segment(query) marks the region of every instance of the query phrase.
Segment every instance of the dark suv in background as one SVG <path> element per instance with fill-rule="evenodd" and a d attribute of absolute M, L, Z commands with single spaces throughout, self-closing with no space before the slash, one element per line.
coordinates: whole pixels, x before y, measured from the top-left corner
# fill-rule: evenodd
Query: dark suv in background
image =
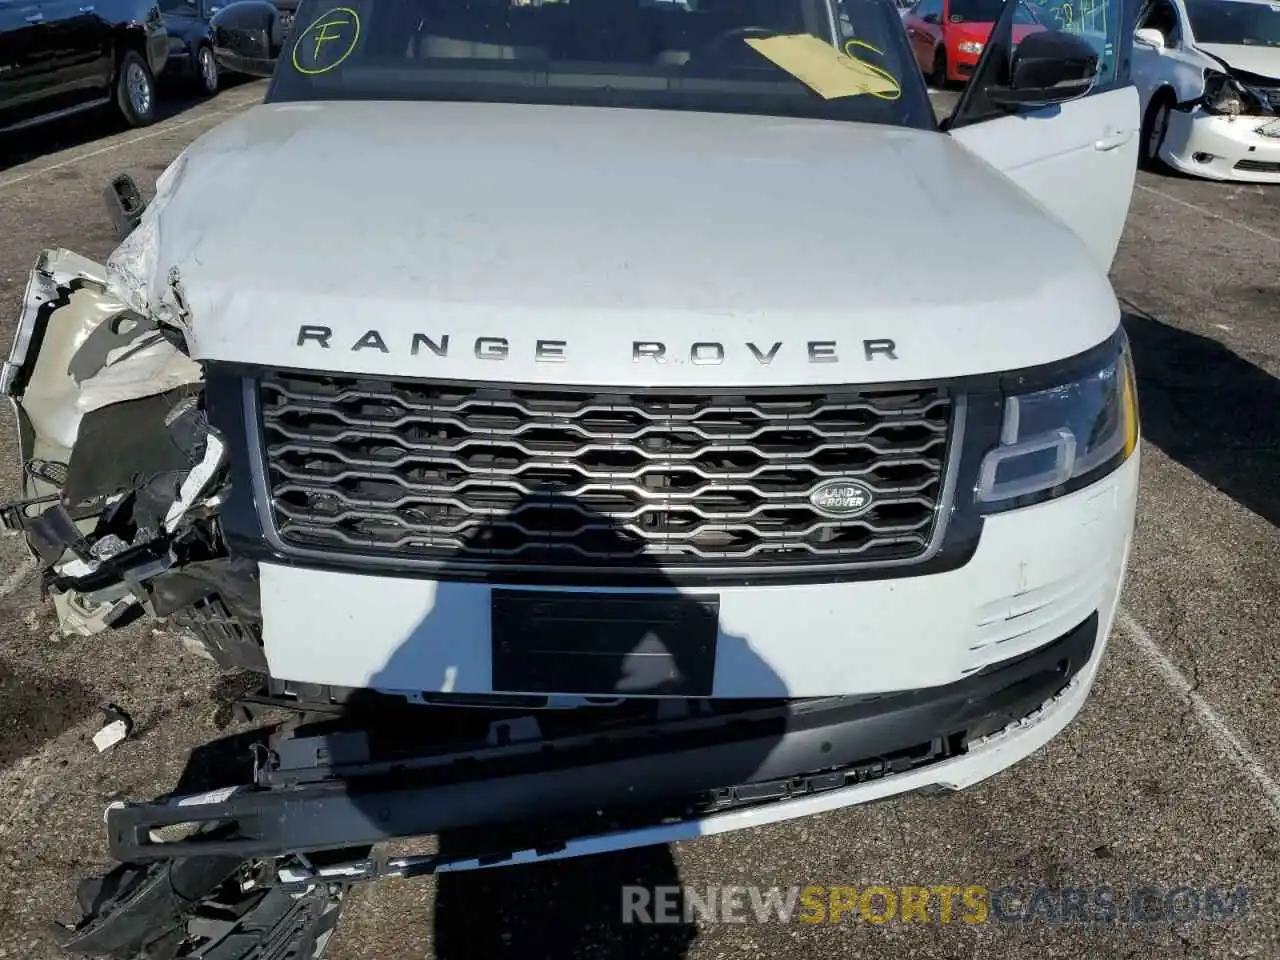
<path fill-rule="evenodd" d="M 0 133 L 98 107 L 113 106 L 133 126 L 149 125 L 155 118 L 155 77 L 164 67 L 168 54 L 168 38 L 157 0 L 0 0 Z"/>
<path fill-rule="evenodd" d="M 224 70 L 214 53 L 217 48 L 217 24 L 229 17 L 237 23 L 246 7 L 252 8 L 262 20 L 268 36 L 281 43 L 291 27 L 298 0 L 273 0 L 247 4 L 239 0 L 159 0 L 168 38 L 169 54 L 163 77 L 184 81 L 210 95 L 218 91 L 221 72 L 236 73 L 234 67 Z M 235 8 L 221 18 L 217 14 L 234 4 Z"/>
<path fill-rule="evenodd" d="M 208 94 L 216 93 L 219 85 L 219 69 L 213 53 L 213 30 L 210 20 L 230 0 L 158 0 L 168 36 L 168 57 L 164 76 L 182 80 L 195 85 Z"/>

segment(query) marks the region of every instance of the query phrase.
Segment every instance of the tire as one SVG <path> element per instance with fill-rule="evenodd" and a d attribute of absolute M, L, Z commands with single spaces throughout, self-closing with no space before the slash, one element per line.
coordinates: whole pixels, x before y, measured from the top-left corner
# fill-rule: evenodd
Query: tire
<path fill-rule="evenodd" d="M 134 50 L 126 50 L 121 57 L 117 72 L 114 91 L 114 101 L 118 110 L 130 126 L 139 127 L 151 124 L 155 121 L 156 93 L 156 82 L 151 70 L 141 55 Z"/>
<path fill-rule="evenodd" d="M 219 88 L 220 80 L 219 69 L 211 47 L 207 45 L 201 45 L 198 50 L 194 61 L 195 83 L 202 92 L 209 96 L 216 94 Z"/>
<path fill-rule="evenodd" d="M 1162 89 L 1155 94 L 1149 104 L 1142 124 L 1140 150 L 1140 160 L 1142 168 L 1155 172 L 1168 172 L 1170 167 L 1161 159 L 1159 152 L 1167 133 L 1169 115 L 1174 105 L 1174 99 L 1167 89 Z"/>
<path fill-rule="evenodd" d="M 933 69 L 928 79 L 930 86 L 937 90 L 943 91 L 949 89 L 950 85 L 947 72 L 947 64 L 945 51 L 939 50 L 935 55 Z"/>

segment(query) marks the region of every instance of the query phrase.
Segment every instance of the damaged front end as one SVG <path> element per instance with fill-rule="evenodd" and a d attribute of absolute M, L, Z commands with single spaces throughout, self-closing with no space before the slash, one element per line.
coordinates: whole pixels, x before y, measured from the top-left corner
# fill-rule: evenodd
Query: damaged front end
<path fill-rule="evenodd" d="M 227 494 L 227 448 L 204 414 L 202 366 L 187 355 L 183 331 L 133 309 L 111 286 L 104 267 L 74 253 L 56 249 L 43 252 L 29 278 L 13 348 L 0 371 L 0 390 L 11 402 L 17 424 L 21 498 L 0 508 L 0 527 L 21 534 L 42 572 L 42 591 L 53 600 L 63 634 L 88 637 L 127 624 L 143 613 L 169 620 L 200 641 L 197 649 L 224 665 L 251 666 L 262 657 L 250 634 L 258 620 L 254 564 L 229 558 L 218 530 L 217 509 Z M 136 215 L 119 220 L 122 234 L 137 224 Z M 227 645 L 240 646 L 233 658 Z"/>
<path fill-rule="evenodd" d="M 1105 637 L 1104 619 L 1095 611 L 1042 647 L 969 670 L 954 683 L 893 691 L 784 700 L 785 684 L 760 697 L 615 696 L 619 688 L 577 696 L 337 688 L 267 676 L 265 691 L 247 696 L 241 708 L 285 707 L 295 719 L 225 739 L 229 766 L 193 757 L 174 793 L 146 802 L 114 801 L 103 819 L 117 868 L 80 886 L 81 919 L 56 931 L 68 952 L 133 960 L 296 960 L 318 958 L 334 928 L 347 888 L 355 882 L 564 858 L 685 839 L 879 800 L 903 792 L 961 789 L 1047 741 L 1081 708 Z M 154 216 L 144 218 L 136 186 L 119 178 L 109 191 L 123 244 L 106 268 L 62 249 L 44 252 L 31 276 L 15 342 L 0 379 L 18 420 L 22 496 L 0 510 L 5 528 L 23 534 L 66 633 L 91 637 L 145 614 L 168 620 L 220 666 L 267 673 L 257 563 L 238 552 L 245 539 L 231 494 L 251 499 L 246 438 L 227 415 L 227 378 L 195 361 L 181 277 L 157 263 Z M 388 851 L 387 844 L 431 837 L 437 848 Z"/>
<path fill-rule="evenodd" d="M 1242 75 L 1237 71 L 1222 72 L 1206 71 L 1203 94 L 1196 103 L 1209 114 L 1226 117 L 1263 117 L 1275 115 L 1275 107 L 1268 89 L 1257 84 L 1257 78 L 1252 75 Z M 1280 90 L 1276 90 L 1276 100 L 1280 103 Z"/>

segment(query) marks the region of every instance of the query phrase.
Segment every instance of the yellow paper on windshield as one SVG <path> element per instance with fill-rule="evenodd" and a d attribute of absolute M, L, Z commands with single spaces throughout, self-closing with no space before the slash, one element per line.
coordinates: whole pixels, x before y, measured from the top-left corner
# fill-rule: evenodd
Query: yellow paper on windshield
<path fill-rule="evenodd" d="M 807 85 L 825 99 L 862 95 L 893 95 L 900 91 L 900 85 L 880 69 L 847 55 L 809 33 L 762 38 L 748 38 L 745 42 L 778 66 Z"/>

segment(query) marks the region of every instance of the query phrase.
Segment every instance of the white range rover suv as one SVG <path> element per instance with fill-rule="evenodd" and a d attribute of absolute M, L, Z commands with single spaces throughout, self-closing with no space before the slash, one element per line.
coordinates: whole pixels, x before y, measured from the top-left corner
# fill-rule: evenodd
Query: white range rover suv
<path fill-rule="evenodd" d="M 19 417 L 24 497 L 3 513 L 25 535 L 67 632 L 94 635 L 145 614 L 170 620 L 223 667 L 262 675 L 251 704 L 296 708 L 306 723 L 266 733 L 251 774 L 191 796 L 115 804 L 106 814 L 111 851 L 127 864 L 67 935 L 70 949 L 102 953 L 164 934 L 188 945 L 228 927 L 188 922 L 197 894 L 176 905 L 156 891 L 218 889 L 217 897 L 258 897 L 255 930 L 303 904 L 329 918 L 340 887 L 359 879 L 440 869 L 442 857 L 364 857 L 385 838 L 457 832 L 470 838 L 449 868 L 563 857 L 685 838 L 841 808 L 908 791 L 964 789 L 1038 750 L 1080 712 L 1106 649 L 1131 542 L 1138 473 L 1138 404 L 1120 309 L 1107 278 L 1132 193 L 1140 112 L 1128 75 L 1133 26 L 1110 4 L 1084 36 L 1047 29 L 1011 46 L 1008 8 L 953 115 L 939 125 L 890 0 L 302 1 L 263 102 L 197 139 L 162 175 L 149 205 L 126 178 L 115 184 L 124 241 L 103 267 L 62 249 L 41 255 L 2 383 Z M 275 17 L 274 6 L 245 0 L 223 18 Z M 320 900 L 273 901 L 268 891 L 300 889 Z M 227 28 L 224 44 L 275 34 Z"/>

